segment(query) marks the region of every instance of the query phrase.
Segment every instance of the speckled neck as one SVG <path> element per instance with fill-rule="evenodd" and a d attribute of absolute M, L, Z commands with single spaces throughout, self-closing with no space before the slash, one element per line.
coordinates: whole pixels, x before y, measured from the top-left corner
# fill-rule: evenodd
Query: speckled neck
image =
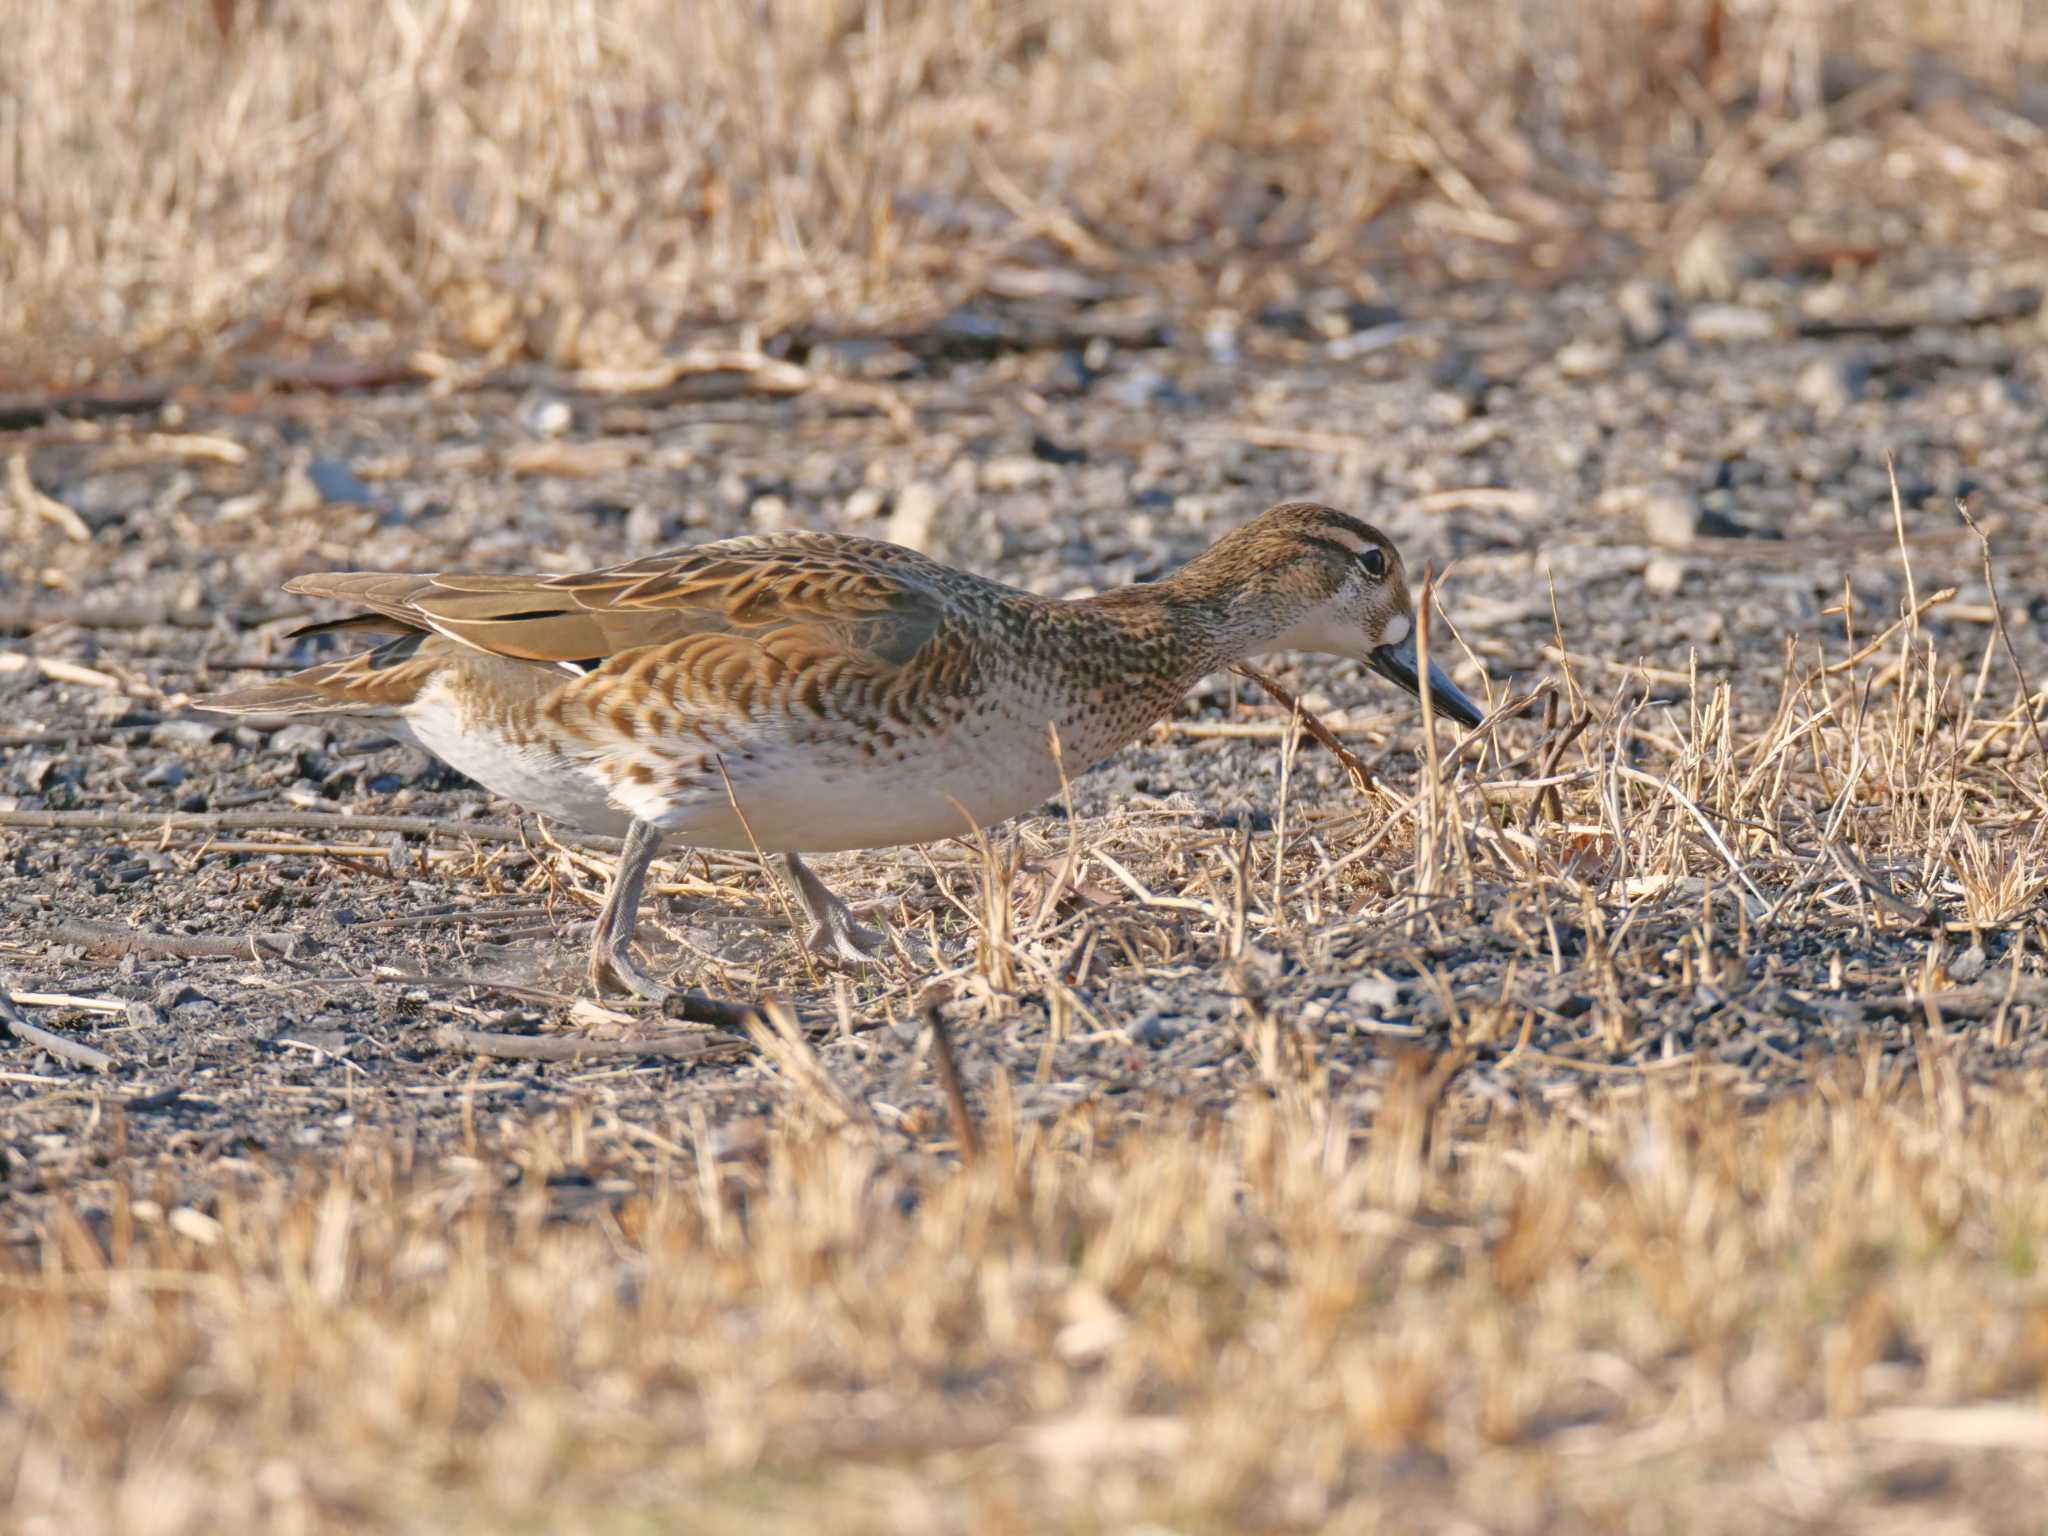
<path fill-rule="evenodd" d="M 1070 700 L 1061 734 L 1078 758 L 1093 762 L 1129 743 L 1177 708 L 1188 690 L 1206 676 L 1260 650 L 1263 644 L 1286 629 L 1285 617 L 1275 604 L 1238 592 L 1190 590 L 1170 579 L 1055 605 L 1037 646 L 1004 649 L 1008 655 L 1033 652 L 1053 686 Z"/>
<path fill-rule="evenodd" d="M 1214 561 L 1207 554 L 1157 582 L 1117 589 L 1083 601 L 1127 631 L 1155 631 L 1163 648 L 1163 682 L 1175 696 L 1209 673 L 1259 653 L 1297 621 L 1299 604 L 1235 562 Z"/>

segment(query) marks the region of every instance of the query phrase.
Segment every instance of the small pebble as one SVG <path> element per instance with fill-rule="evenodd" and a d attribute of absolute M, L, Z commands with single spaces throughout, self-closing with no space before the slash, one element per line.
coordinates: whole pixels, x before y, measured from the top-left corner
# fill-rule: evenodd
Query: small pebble
<path fill-rule="evenodd" d="M 658 548 L 663 542 L 663 519 L 653 506 L 643 502 L 632 507 L 623 521 L 623 530 L 631 546 L 640 549 Z"/>
<path fill-rule="evenodd" d="M 528 398 L 519 409 L 518 418 L 522 427 L 534 436 L 544 438 L 556 438 L 566 433 L 573 424 L 574 416 L 572 408 L 556 395 L 538 394 Z"/>
<path fill-rule="evenodd" d="M 1134 1042 L 1141 1045 L 1156 1046 L 1165 1044 L 1176 1038 L 1182 1031 L 1172 1026 L 1158 1013 L 1154 1011 L 1132 1028 L 1131 1033 Z"/>
<path fill-rule="evenodd" d="M 1137 410 L 1174 403 L 1179 397 L 1179 392 L 1165 373 L 1154 367 L 1140 366 L 1117 378 L 1107 386 L 1107 393 L 1118 404 L 1128 409 Z"/>
<path fill-rule="evenodd" d="M 940 492 L 930 482 L 919 480 L 908 483 L 898 495 L 887 526 L 887 536 L 890 541 L 913 549 L 928 552 L 934 523 L 941 504 Z"/>
<path fill-rule="evenodd" d="M 1203 332 L 1204 347 L 1213 361 L 1225 366 L 1236 366 L 1242 359 L 1239 337 L 1239 327 L 1237 315 L 1226 311 L 1217 311 L 1209 317 Z"/>
<path fill-rule="evenodd" d="M 720 476 L 716 488 L 717 498 L 724 506 L 735 509 L 747 505 L 752 498 L 753 490 L 746 478 L 737 471 L 729 469 Z"/>
<path fill-rule="evenodd" d="M 1837 415 L 1862 396 L 1869 374 L 1868 364 L 1857 358 L 1823 357 L 1810 362 L 1799 374 L 1795 387 L 1796 396 L 1822 416 Z"/>
<path fill-rule="evenodd" d="M 1650 348 L 1669 335 L 1674 306 L 1672 296 L 1662 285 L 1645 280 L 1636 280 L 1625 284 L 1616 295 L 1616 306 L 1629 341 L 1639 348 Z"/>
<path fill-rule="evenodd" d="M 1085 392 L 1092 382 L 1092 375 L 1081 353 L 1071 350 L 1048 357 L 1041 365 L 1035 384 L 1040 393 L 1055 396 L 1068 396 Z"/>
<path fill-rule="evenodd" d="M 215 740 L 223 731 L 223 725 L 200 720 L 174 719 L 164 721 L 151 728 L 149 738 L 152 745 L 163 747 L 193 747 L 205 745 Z"/>
<path fill-rule="evenodd" d="M 1383 1017 L 1398 1009 L 1400 997 L 1399 984 L 1383 976 L 1368 976 L 1355 979 L 1347 990 L 1346 999 L 1350 1006 L 1378 1017 Z"/>
<path fill-rule="evenodd" d="M 1618 487 L 1602 495 L 1598 504 L 1601 511 L 1614 515 L 1626 516 L 1632 513 L 1640 519 L 1646 537 L 1654 544 L 1681 547 L 1692 542 L 1699 533 L 1700 511 L 1696 499 L 1675 485 L 1667 482 L 1649 485 Z"/>
<path fill-rule="evenodd" d="M 1687 327 L 1694 340 L 1707 344 L 1730 345 L 1763 342 L 1774 338 L 1780 333 L 1777 319 L 1767 311 L 1747 306 L 1727 304 L 1707 304 L 1694 307 L 1688 318 Z"/>
<path fill-rule="evenodd" d="M 283 727 L 270 738 L 270 750 L 277 754 L 296 753 L 317 754 L 325 750 L 328 742 L 328 732 L 324 727 L 309 723 L 299 723 Z"/>
<path fill-rule="evenodd" d="M 1469 419 L 1472 413 L 1472 403 L 1465 395 L 1449 390 L 1440 389 L 1432 392 L 1424 401 L 1423 410 L 1424 417 L 1431 425 L 1442 426 L 1460 425 Z"/>
<path fill-rule="evenodd" d="M 1621 359 L 1618 349 L 1605 343 L 1590 341 L 1576 341 L 1566 345 L 1555 354 L 1555 365 L 1562 377 L 1575 379 L 1595 377 L 1610 371 Z"/>
<path fill-rule="evenodd" d="M 1029 455 L 1007 455 L 991 459 L 980 468 L 980 482 L 983 489 L 999 493 L 1014 492 L 1038 486 L 1053 477 L 1050 466 L 1039 458 Z"/>
<path fill-rule="evenodd" d="M 375 493 L 349 466 L 337 460 L 315 457 L 308 466 L 307 475 L 312 485 L 324 502 L 331 504 L 374 506 L 379 502 Z"/>
<path fill-rule="evenodd" d="M 1699 532 L 1700 511 L 1688 497 L 1679 494 L 1659 492 L 1647 496 L 1642 503 L 1641 514 L 1645 533 L 1653 543 L 1677 547 L 1691 543 Z"/>
<path fill-rule="evenodd" d="M 1652 593 L 1661 596 L 1675 595 L 1682 587 L 1685 575 L 1685 567 L 1681 562 L 1666 556 L 1659 556 L 1652 559 L 1645 568 L 1644 577 L 1645 586 Z"/>

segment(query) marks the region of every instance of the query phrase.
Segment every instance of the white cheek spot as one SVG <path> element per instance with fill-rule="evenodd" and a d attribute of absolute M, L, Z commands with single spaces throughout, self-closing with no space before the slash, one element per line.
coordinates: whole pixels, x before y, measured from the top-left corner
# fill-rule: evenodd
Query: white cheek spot
<path fill-rule="evenodd" d="M 1410 620 L 1402 615 L 1395 615 L 1387 621 L 1383 629 L 1380 641 L 1381 645 L 1397 645 L 1407 638 L 1410 628 Z"/>

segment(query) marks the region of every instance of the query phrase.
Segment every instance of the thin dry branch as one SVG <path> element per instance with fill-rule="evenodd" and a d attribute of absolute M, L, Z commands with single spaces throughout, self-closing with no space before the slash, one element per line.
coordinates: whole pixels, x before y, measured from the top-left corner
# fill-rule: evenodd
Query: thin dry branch
<path fill-rule="evenodd" d="M 747 390 L 774 395 L 800 394 L 813 386 L 813 374 L 802 366 L 756 352 L 701 350 L 666 359 L 643 368 L 611 368 L 583 370 L 569 380 L 574 388 L 596 394 L 636 394 L 661 392 L 688 378 L 730 376 Z"/>
<path fill-rule="evenodd" d="M 1912 605 L 1908 612 L 1848 657 L 1814 668 L 1799 685 L 1802 690 L 1821 680 L 1850 670 L 1877 652 L 1903 627 L 1917 627 L 1919 620 L 1931 610 L 1954 599 L 1959 590 L 1950 585 L 1938 590 L 1927 598 Z"/>
<path fill-rule="evenodd" d="M 562 1007 L 574 1008 L 588 999 L 550 989 L 533 987 L 470 974 L 433 975 L 390 971 L 379 973 L 330 977 L 307 977 L 306 981 L 328 984 L 375 984 L 413 986 L 436 990 L 483 990 Z M 762 1018 L 762 1010 L 752 1004 L 685 992 L 674 992 L 656 1010 L 662 1017 L 684 1022 L 701 1023 L 732 1032 L 746 1032 Z"/>
<path fill-rule="evenodd" d="M 701 1034 L 622 1040 L 611 1040 L 561 1035 L 522 1035 L 471 1029 L 445 1023 L 435 1031 L 434 1040 L 445 1049 L 496 1059 L 559 1062 L 647 1057 L 687 1061 L 725 1058 L 746 1053 L 746 1045 L 729 1037 Z"/>
<path fill-rule="evenodd" d="M 31 1023 L 15 1004 L 13 997 L 4 986 L 0 986 L 0 1020 L 15 1037 L 24 1043 L 44 1050 L 55 1056 L 100 1072 L 111 1071 L 115 1064 L 114 1057 L 87 1045 L 66 1038 Z"/>
<path fill-rule="evenodd" d="M 1246 663 L 1237 663 L 1231 670 L 1257 684 L 1293 716 L 1288 728 L 1291 734 L 1295 722 L 1340 761 L 1357 792 L 1375 794 L 1383 800 L 1392 799 L 1376 781 L 1367 765 L 1341 743 L 1332 731 L 1290 691 L 1271 677 Z"/>
<path fill-rule="evenodd" d="M 212 832 L 283 830 L 459 837 L 488 842 L 523 843 L 526 833 L 519 824 L 458 818 L 310 812 L 148 812 L 97 809 L 76 811 L 0 810 L 0 827 L 71 831 Z M 621 839 L 556 830 L 555 835 L 574 844 L 615 853 L 622 847 Z"/>
<path fill-rule="evenodd" d="M 1556 704 L 1558 695 L 1552 694 L 1546 700 L 1545 730 L 1549 737 L 1538 762 L 1535 779 L 1545 784 L 1545 791 L 1536 796 L 1524 824 L 1532 825 L 1546 815 L 1553 820 L 1563 820 L 1563 802 L 1555 786 L 1559 764 L 1564 753 L 1594 721 L 1591 711 L 1583 707 L 1576 708 L 1569 722 L 1560 730 L 1556 729 Z"/>
<path fill-rule="evenodd" d="M 2020 707 L 2037 757 L 2037 780 L 2048 773 L 2048 750 L 2044 750 L 2041 733 L 2033 705 L 2033 693 L 2023 664 L 2014 646 L 2005 620 L 2003 605 L 1998 592 L 1988 536 L 1974 518 L 1960 496 L 1955 502 L 1960 516 L 1979 542 L 1983 573 L 1994 617 L 1996 631 L 2019 684 Z"/>
<path fill-rule="evenodd" d="M 1939 928 L 1943 920 L 1937 912 L 1907 902 L 1897 896 L 1882 879 L 1836 841 L 1829 839 L 1824 842 L 1825 853 L 1841 874 L 1881 906 L 1918 928 Z"/>
<path fill-rule="evenodd" d="M 289 959 L 296 941 L 292 935 L 280 933 L 256 933 L 234 938 L 156 933 L 140 929 L 74 919 L 57 921 L 46 932 L 52 943 L 71 944 L 114 955 L 141 955 L 186 958 L 262 959 L 269 953 Z"/>
<path fill-rule="evenodd" d="M 90 528 L 73 508 L 41 491 L 32 481 L 26 453 L 18 452 L 10 457 L 8 468 L 8 490 L 21 523 L 20 534 L 26 539 L 34 522 L 41 521 L 53 524 L 72 542 L 89 543 L 92 536 Z"/>
<path fill-rule="evenodd" d="M 979 1159 L 981 1144 L 976 1125 L 965 1096 L 952 1037 L 939 1002 L 935 998 L 924 1005 L 923 1016 L 931 1034 L 935 1067 L 945 1099 L 949 1118 L 963 1163 L 971 1165 Z"/>

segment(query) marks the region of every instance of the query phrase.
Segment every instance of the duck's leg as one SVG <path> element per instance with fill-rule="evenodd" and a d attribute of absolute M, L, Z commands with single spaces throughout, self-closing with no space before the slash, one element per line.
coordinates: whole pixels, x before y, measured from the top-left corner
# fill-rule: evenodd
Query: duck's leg
<path fill-rule="evenodd" d="M 589 976 L 594 987 L 601 991 L 609 983 L 654 1001 L 664 1001 L 674 990 L 659 983 L 640 968 L 630 949 L 637 923 L 638 909 L 650 865 L 661 849 L 662 833 L 650 823 L 637 819 L 630 823 L 620 858 L 604 903 L 597 918 L 589 964 Z"/>
<path fill-rule="evenodd" d="M 631 945 L 647 874 L 663 843 L 663 833 L 649 822 L 632 820 L 608 894 L 598 916 L 589 962 L 589 976 L 594 988 L 601 992 L 610 983 L 663 1006 L 669 1015 L 731 1029 L 744 1029 L 748 1020 L 761 1016 L 751 1005 L 713 998 L 665 986 L 642 969 L 632 954 Z"/>
<path fill-rule="evenodd" d="M 778 860 L 814 925 L 805 945 L 813 954 L 855 965 L 870 963 L 882 946 L 884 936 L 857 923 L 846 903 L 829 890 L 795 853 L 778 854 Z"/>

